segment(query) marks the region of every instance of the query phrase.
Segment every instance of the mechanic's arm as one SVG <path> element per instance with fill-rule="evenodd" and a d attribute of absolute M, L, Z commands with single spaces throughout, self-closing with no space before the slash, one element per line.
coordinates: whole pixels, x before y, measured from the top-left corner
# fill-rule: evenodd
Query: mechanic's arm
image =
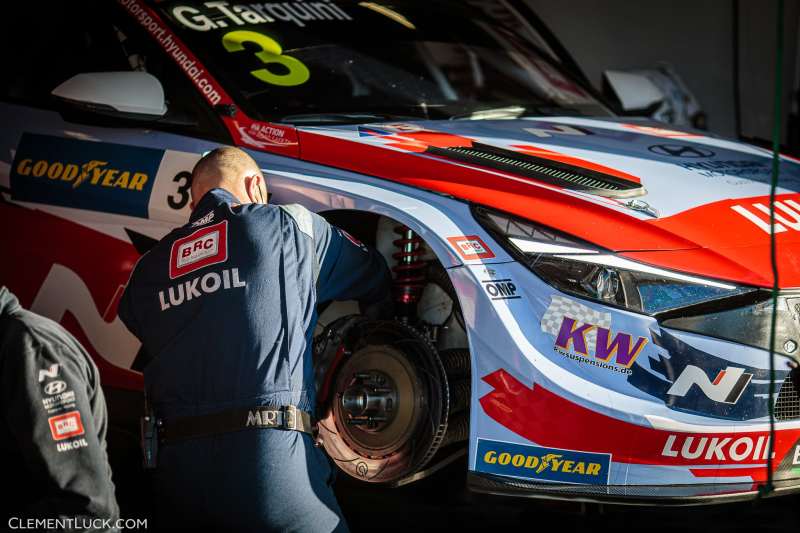
<path fill-rule="evenodd" d="M 356 300 L 365 305 L 383 301 L 390 297 L 391 275 L 384 259 L 375 249 L 370 249 L 342 230 L 331 225 L 320 216 L 313 214 L 314 236 L 316 252 L 319 264 L 319 274 L 317 282 L 318 302 L 334 300 Z"/>
<path fill-rule="evenodd" d="M 118 305 L 117 314 L 123 323 L 134 336 L 141 340 L 139 327 L 133 311 L 133 293 L 131 289 L 131 284 L 134 276 L 134 272 L 132 272 L 126 285 Z"/>
<path fill-rule="evenodd" d="M 90 364 L 78 364 L 89 355 L 73 352 L 75 348 L 57 341 L 41 341 L 22 328 L 10 340 L 13 353 L 6 357 L 2 371 L 2 412 L 16 445 L 22 452 L 27 469 L 49 480 L 44 492 L 48 495 L 24 511 L 29 517 L 100 518 L 115 520 L 119 515 L 105 447 L 106 416 L 105 405 L 96 368 Z M 45 391 L 46 385 L 54 383 L 49 391 Z"/>

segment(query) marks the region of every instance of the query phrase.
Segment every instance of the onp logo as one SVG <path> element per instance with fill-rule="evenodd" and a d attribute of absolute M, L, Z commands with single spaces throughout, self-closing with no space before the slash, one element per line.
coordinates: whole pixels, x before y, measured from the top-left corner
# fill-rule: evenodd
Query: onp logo
<path fill-rule="evenodd" d="M 172 244 L 170 262 L 170 278 L 173 279 L 210 265 L 225 262 L 227 258 L 227 220 L 198 230 L 188 236 L 177 240 Z"/>
<path fill-rule="evenodd" d="M 62 415 L 50 417 L 48 421 L 53 439 L 57 441 L 83 434 L 84 430 L 79 411 L 72 411 Z"/>
<path fill-rule="evenodd" d="M 491 280 L 483 281 L 485 291 L 492 300 L 517 299 L 522 298 L 517 293 L 517 288 L 511 279 L 503 279 L 499 280 Z"/>

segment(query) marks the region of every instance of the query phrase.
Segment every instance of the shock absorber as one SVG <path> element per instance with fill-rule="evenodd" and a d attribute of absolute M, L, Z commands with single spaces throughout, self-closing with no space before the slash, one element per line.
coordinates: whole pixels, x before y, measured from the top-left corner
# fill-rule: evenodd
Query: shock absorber
<path fill-rule="evenodd" d="M 409 317 L 415 303 L 419 300 L 426 281 L 425 272 L 426 262 L 419 258 L 425 253 L 421 245 L 423 241 L 414 231 L 403 224 L 394 228 L 395 233 L 401 236 L 392 242 L 399 250 L 392 255 L 398 262 L 393 268 L 395 275 L 394 287 L 396 302 L 400 305 L 400 316 Z"/>

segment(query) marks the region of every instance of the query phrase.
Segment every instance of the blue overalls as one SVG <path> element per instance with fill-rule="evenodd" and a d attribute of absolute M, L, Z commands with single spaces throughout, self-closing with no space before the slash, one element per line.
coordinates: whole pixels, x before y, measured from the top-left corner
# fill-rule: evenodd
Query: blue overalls
<path fill-rule="evenodd" d="M 238 408 L 293 405 L 312 414 L 316 403 L 311 350 L 317 303 L 333 300 L 379 301 L 388 294 L 391 278 L 383 257 L 299 205 L 280 206 L 255 204 L 238 205 L 235 197 L 221 188 L 206 193 L 194 210 L 188 224 L 171 232 L 138 261 L 119 305 L 119 317 L 140 340 L 151 359 L 143 373 L 148 400 L 158 416 L 165 418 L 203 415 Z M 331 487 L 333 473 L 329 461 L 307 433 L 275 429 L 252 429 L 169 443 L 159 450 L 155 496 L 161 524 L 237 530 L 314 531 L 347 530 Z"/>

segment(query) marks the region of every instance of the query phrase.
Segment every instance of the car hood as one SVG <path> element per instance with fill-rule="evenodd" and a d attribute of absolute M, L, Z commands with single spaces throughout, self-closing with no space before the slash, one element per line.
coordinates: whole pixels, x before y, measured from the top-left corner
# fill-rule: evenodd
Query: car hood
<path fill-rule="evenodd" d="M 530 119 L 435 121 L 299 128 L 301 159 L 397 181 L 505 211 L 559 230 L 646 263 L 715 278 L 764 287 L 772 286 L 769 244 L 769 188 L 772 166 L 770 151 L 695 131 L 682 131 L 660 128 L 652 123 L 570 117 L 551 117 Z M 780 162 L 780 178 L 776 208 L 779 278 L 781 287 L 800 287 L 800 170 L 798 162 L 783 155 Z"/>

